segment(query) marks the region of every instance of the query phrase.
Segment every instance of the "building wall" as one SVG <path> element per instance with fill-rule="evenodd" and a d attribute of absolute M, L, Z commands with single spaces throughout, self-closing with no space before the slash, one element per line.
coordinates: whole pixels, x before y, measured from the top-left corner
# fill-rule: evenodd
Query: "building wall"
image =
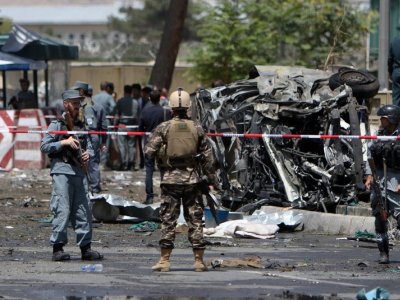
<path fill-rule="evenodd" d="M 69 84 L 72 85 L 77 80 L 85 81 L 92 85 L 94 94 L 98 93 L 100 89 L 100 83 L 103 81 L 109 81 L 114 83 L 115 89 L 119 97 L 123 95 L 123 85 L 128 84 L 139 83 L 143 85 L 147 85 L 153 65 L 137 63 L 77 63 L 75 62 L 70 64 L 70 75 Z M 187 74 L 187 73 L 191 65 L 178 66 L 175 67 L 172 83 L 170 88 L 171 92 L 179 87 L 181 87 L 190 92 L 194 91 L 199 87 L 199 83 L 191 80 Z"/>

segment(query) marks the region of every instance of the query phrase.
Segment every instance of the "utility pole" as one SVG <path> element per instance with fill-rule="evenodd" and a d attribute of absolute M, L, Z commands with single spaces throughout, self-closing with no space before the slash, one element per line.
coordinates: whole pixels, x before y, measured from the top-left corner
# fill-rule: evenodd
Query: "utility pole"
<path fill-rule="evenodd" d="M 379 41 L 378 64 L 378 80 L 379 78 L 380 89 L 388 89 L 388 71 L 387 64 L 389 48 L 389 12 L 390 0 L 380 0 L 379 15 L 380 15 L 379 26 Z"/>

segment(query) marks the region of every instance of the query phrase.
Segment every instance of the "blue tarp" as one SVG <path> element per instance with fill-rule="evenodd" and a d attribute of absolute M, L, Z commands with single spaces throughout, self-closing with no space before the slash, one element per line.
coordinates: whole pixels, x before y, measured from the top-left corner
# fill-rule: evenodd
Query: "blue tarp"
<path fill-rule="evenodd" d="M 39 70 L 47 68 L 45 63 L 25 58 L 20 57 L 6 53 L 0 51 L 0 71 L 26 70 Z"/>

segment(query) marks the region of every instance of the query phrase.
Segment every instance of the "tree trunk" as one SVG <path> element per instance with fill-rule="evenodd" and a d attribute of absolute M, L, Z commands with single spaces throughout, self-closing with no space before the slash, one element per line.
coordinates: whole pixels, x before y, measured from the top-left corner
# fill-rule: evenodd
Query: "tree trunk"
<path fill-rule="evenodd" d="M 154 67 L 153 67 L 149 82 L 150 84 L 155 85 L 160 89 L 164 87 L 169 89 L 171 84 L 175 63 L 178 53 L 182 37 L 183 28 L 188 6 L 188 0 L 170 0 L 170 5 L 165 23 L 162 37 L 156 60 Z"/>

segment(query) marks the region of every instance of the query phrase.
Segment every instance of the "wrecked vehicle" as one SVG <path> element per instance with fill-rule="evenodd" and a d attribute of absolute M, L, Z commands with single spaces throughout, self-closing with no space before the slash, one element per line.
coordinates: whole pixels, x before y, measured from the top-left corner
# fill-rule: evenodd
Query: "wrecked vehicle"
<path fill-rule="evenodd" d="M 253 211 L 262 205 L 288 206 L 313 210 L 333 211 L 337 205 L 354 201 L 363 184 L 363 147 L 360 139 L 308 138 L 282 138 L 280 134 L 327 135 L 360 135 L 360 126 L 359 115 L 366 112 L 366 107 L 362 106 L 352 94 L 352 87 L 345 85 L 341 85 L 333 91 L 329 87 L 330 74 L 303 71 L 279 76 L 276 72 L 268 72 L 258 67 L 259 76 L 253 79 L 239 81 L 220 87 L 199 90 L 194 99 L 192 112 L 208 133 L 273 134 L 277 137 L 265 136 L 257 138 L 245 138 L 241 136 L 212 136 L 213 146 L 218 163 L 222 194 L 222 205 L 234 211 Z"/>

